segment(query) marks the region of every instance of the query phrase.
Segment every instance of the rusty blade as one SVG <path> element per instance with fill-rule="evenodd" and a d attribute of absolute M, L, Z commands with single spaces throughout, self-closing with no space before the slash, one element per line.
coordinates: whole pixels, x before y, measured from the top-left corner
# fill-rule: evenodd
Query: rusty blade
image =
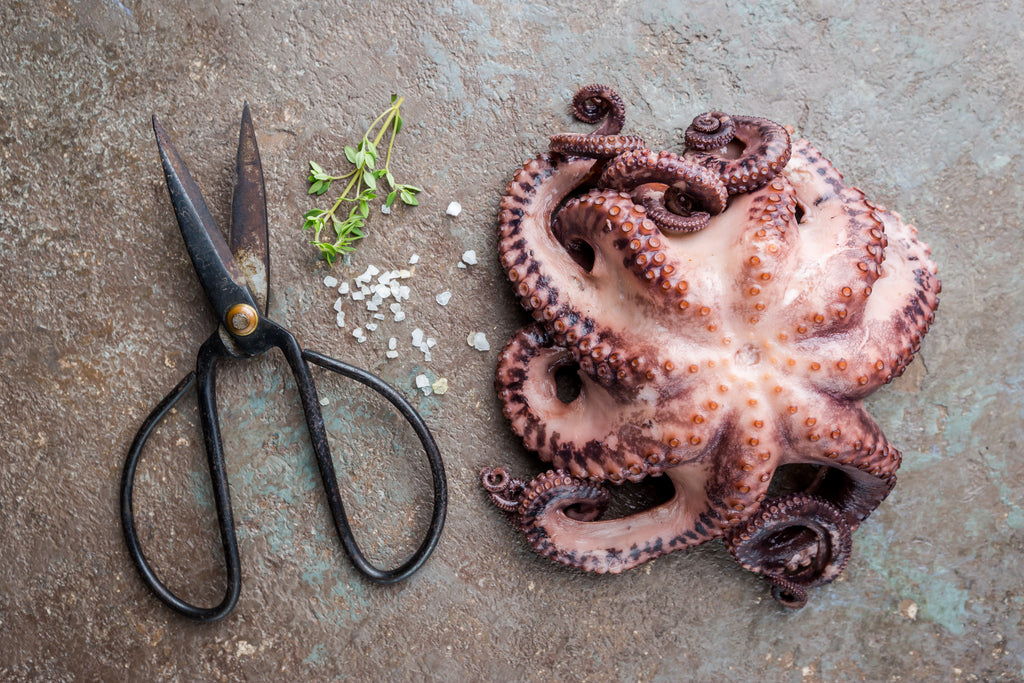
<path fill-rule="evenodd" d="M 269 263 L 268 228 L 265 187 L 260 157 L 248 103 L 243 108 L 238 144 L 230 240 L 231 249 L 239 267 L 245 275 L 251 292 L 257 302 L 261 313 L 266 314 L 269 288 Z"/>
<path fill-rule="evenodd" d="M 233 256 L 211 215 L 199 189 L 166 132 L 154 115 L 152 121 L 172 205 L 184 240 L 197 275 L 219 320 L 223 322 L 230 307 L 240 302 L 255 304 L 246 285 L 246 278 L 236 264 Z"/>

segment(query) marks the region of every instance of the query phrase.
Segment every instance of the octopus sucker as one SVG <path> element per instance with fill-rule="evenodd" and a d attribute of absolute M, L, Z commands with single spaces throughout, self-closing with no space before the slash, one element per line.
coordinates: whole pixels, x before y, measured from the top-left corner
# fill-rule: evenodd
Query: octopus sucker
<path fill-rule="evenodd" d="M 509 183 L 499 211 L 499 258 L 522 305 L 535 320 L 514 334 L 500 354 L 494 383 L 511 429 L 552 469 L 530 480 L 514 478 L 504 467 L 481 470 L 481 485 L 540 555 L 588 571 L 618 573 L 660 555 L 721 537 L 740 565 L 766 578 L 780 604 L 795 609 L 807 603 L 810 588 L 835 580 L 850 559 L 852 534 L 893 489 L 902 455 L 865 410 L 862 399 L 906 370 L 934 319 L 941 287 L 929 250 L 913 227 L 851 186 L 817 149 L 774 121 L 713 111 L 697 117 L 687 133 L 685 153 L 649 150 L 638 137 L 620 135 L 626 119 L 621 99 L 606 85 L 581 89 L 573 104 L 578 119 L 601 126 L 591 134 L 552 135 L 552 150 L 522 164 Z M 674 487 L 672 500 L 619 519 L 603 518 L 616 484 L 664 475 Z"/>

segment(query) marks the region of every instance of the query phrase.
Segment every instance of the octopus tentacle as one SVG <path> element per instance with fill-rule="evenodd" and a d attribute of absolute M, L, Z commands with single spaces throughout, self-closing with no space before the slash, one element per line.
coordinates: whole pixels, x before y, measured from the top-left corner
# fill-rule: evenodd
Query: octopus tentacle
<path fill-rule="evenodd" d="M 892 446 L 877 424 L 858 403 L 849 404 L 819 393 L 802 395 L 798 392 L 790 396 L 796 398 L 788 410 L 783 428 L 790 436 L 790 448 L 782 462 L 812 464 L 830 468 L 807 491 L 827 500 L 843 514 L 847 524 L 854 529 L 885 499 L 894 486 L 902 457 L 900 451 Z"/>
<path fill-rule="evenodd" d="M 631 195 L 634 201 L 645 208 L 649 217 L 663 232 L 671 234 L 679 234 L 693 232 L 704 229 L 710 221 L 710 214 L 705 211 L 690 211 L 683 209 L 676 196 L 677 206 L 675 212 L 669 208 L 672 188 L 660 183 L 645 183 L 634 189 Z"/>
<path fill-rule="evenodd" d="M 685 157 L 716 171 L 731 195 L 753 191 L 767 183 L 785 167 L 790 158 L 790 135 L 784 127 L 766 118 L 730 115 L 734 130 L 734 139 L 743 146 L 736 159 L 717 152 L 692 149 L 686 152 Z"/>
<path fill-rule="evenodd" d="M 744 568 L 767 577 L 774 585 L 773 595 L 785 606 L 798 609 L 806 603 L 806 588 L 830 582 L 839 576 L 849 561 L 851 550 L 851 530 L 842 513 L 832 504 L 820 497 L 801 493 L 795 493 L 766 502 L 747 522 L 729 531 L 725 539 L 728 550 Z"/>
<path fill-rule="evenodd" d="M 584 134 L 564 133 L 550 136 L 549 150 L 561 154 L 580 156 L 597 159 L 609 159 L 629 151 L 645 149 L 646 145 L 643 139 L 637 136 Z"/>
<path fill-rule="evenodd" d="M 684 134 L 686 145 L 690 148 L 702 151 L 709 152 L 721 149 L 734 139 L 735 126 L 730 116 L 719 111 L 712 111 L 696 116 Z"/>
<path fill-rule="evenodd" d="M 703 167 L 689 162 L 675 154 L 668 152 L 655 153 L 645 149 L 625 153 L 611 160 L 596 183 L 599 187 L 626 190 L 648 183 L 663 183 L 696 205 L 698 211 L 712 215 L 721 213 L 725 208 L 728 196 L 725 186 L 714 174 Z M 669 231 L 677 230 L 673 222 L 659 224 L 659 228 Z M 699 220 L 700 227 L 691 227 L 689 231 L 703 228 L 708 222 Z"/>
<path fill-rule="evenodd" d="M 721 520 L 701 502 L 705 497 L 702 491 L 693 489 L 694 473 L 683 478 L 676 469 L 669 475 L 677 491 L 669 502 L 619 519 L 597 520 L 609 501 L 607 490 L 603 487 L 559 470 L 542 473 L 526 486 L 515 521 L 526 536 L 534 550 L 543 556 L 570 566 L 599 573 L 619 573 L 666 553 L 700 544 L 721 535 Z"/>
<path fill-rule="evenodd" d="M 724 419 L 711 403 L 709 390 L 699 383 L 677 396 L 667 395 L 659 414 L 650 420 L 641 420 L 641 414 L 620 391 L 607 388 L 584 373 L 578 373 L 578 394 L 570 397 L 559 396 L 557 375 L 560 369 L 578 369 L 567 349 L 551 345 L 551 339 L 536 325 L 529 325 L 513 336 L 501 352 L 495 377 L 495 387 L 511 427 L 541 459 L 575 476 L 615 482 L 635 481 L 682 464 L 699 462 L 718 441 Z M 677 424 L 681 405 L 688 407 L 686 425 Z"/>
<path fill-rule="evenodd" d="M 580 88 L 575 94 L 572 101 L 572 109 L 576 118 L 587 123 L 597 123 L 603 119 L 602 125 L 594 131 L 594 135 L 616 135 L 620 133 L 625 123 L 625 106 L 621 97 L 613 88 L 600 84 L 592 84 Z"/>
<path fill-rule="evenodd" d="M 481 483 L 489 495 L 490 501 L 497 507 L 505 512 L 511 513 L 517 511 L 526 483 L 523 479 L 513 478 L 506 469 L 500 468 L 483 468 L 480 472 Z"/>

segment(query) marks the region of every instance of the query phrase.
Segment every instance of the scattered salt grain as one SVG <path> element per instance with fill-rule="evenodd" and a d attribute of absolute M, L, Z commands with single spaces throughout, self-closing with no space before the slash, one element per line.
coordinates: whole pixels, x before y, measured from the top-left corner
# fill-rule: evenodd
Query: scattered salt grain
<path fill-rule="evenodd" d="M 468 265 L 475 265 L 478 263 L 477 256 L 475 250 L 469 250 L 463 253 L 462 258 L 463 262 Z"/>
<path fill-rule="evenodd" d="M 450 291 L 445 291 L 435 297 L 437 303 L 442 306 L 446 306 L 449 302 L 452 295 Z"/>
<path fill-rule="evenodd" d="M 457 265 L 459 269 L 466 269 L 467 267 L 467 265 L 465 263 L 460 261 Z"/>
<path fill-rule="evenodd" d="M 337 326 L 340 328 L 345 328 L 345 315 L 344 311 L 339 310 L 336 317 Z"/>
<path fill-rule="evenodd" d="M 329 399 L 325 397 L 321 397 L 319 400 L 320 405 L 323 406 L 327 406 L 331 403 Z"/>
<path fill-rule="evenodd" d="M 455 217 L 461 213 L 462 209 L 461 204 L 453 200 L 448 206 L 446 210 L 446 214 L 450 216 Z"/>
<path fill-rule="evenodd" d="M 481 332 L 477 332 L 475 333 L 470 333 L 467 339 L 468 344 L 477 350 L 482 351 L 487 351 L 491 348 L 486 338 L 485 334 Z"/>
<path fill-rule="evenodd" d="M 397 338 L 393 337 L 389 338 L 388 346 L 389 350 L 395 350 L 397 347 Z"/>
<path fill-rule="evenodd" d="M 396 350 L 391 349 L 391 350 L 386 351 L 385 354 L 386 358 L 390 359 L 394 359 L 398 357 L 400 353 Z"/>
<path fill-rule="evenodd" d="M 386 316 L 382 313 L 375 313 L 373 316 L 374 319 L 379 320 L 384 320 Z"/>
<path fill-rule="evenodd" d="M 400 311 L 396 313 L 395 312 L 394 318 L 393 318 L 395 322 L 400 322 L 406 319 L 406 314 L 404 311 Z"/>
<path fill-rule="evenodd" d="M 381 213 L 386 215 L 391 213 L 391 208 L 386 205 L 381 205 Z"/>
<path fill-rule="evenodd" d="M 416 328 L 411 332 L 412 344 L 414 347 L 419 348 L 422 343 L 424 338 L 424 334 L 423 330 L 419 328 Z"/>
<path fill-rule="evenodd" d="M 348 282 L 342 282 L 338 288 L 338 292 L 343 295 L 349 293 L 350 289 Z"/>
<path fill-rule="evenodd" d="M 351 293 L 351 299 L 355 301 L 360 301 L 365 300 L 366 296 L 363 292 L 359 291 L 355 291 Z"/>
<path fill-rule="evenodd" d="M 419 374 L 415 379 L 416 387 L 423 391 L 424 395 L 428 395 L 432 392 L 431 383 L 428 377 L 424 374 Z"/>
<path fill-rule="evenodd" d="M 338 279 L 330 275 L 329 275 L 324 277 L 323 282 L 326 287 L 332 288 L 338 286 Z"/>
<path fill-rule="evenodd" d="M 442 377 L 435 381 L 431 386 L 434 394 L 442 395 L 446 393 L 448 389 L 448 380 Z"/>
<path fill-rule="evenodd" d="M 339 312 L 342 310 L 343 300 L 341 297 L 338 297 L 335 302 L 333 307 L 335 311 Z"/>
<path fill-rule="evenodd" d="M 410 256 L 409 263 L 410 265 L 414 265 L 418 263 L 419 261 L 419 255 L 414 253 L 411 257 Z"/>
<path fill-rule="evenodd" d="M 365 325 L 365 329 L 369 331 L 376 331 L 378 327 L 377 323 L 368 323 Z"/>
<path fill-rule="evenodd" d="M 365 331 L 360 327 L 358 327 L 353 330 L 352 334 L 356 339 L 361 339 L 365 337 Z"/>

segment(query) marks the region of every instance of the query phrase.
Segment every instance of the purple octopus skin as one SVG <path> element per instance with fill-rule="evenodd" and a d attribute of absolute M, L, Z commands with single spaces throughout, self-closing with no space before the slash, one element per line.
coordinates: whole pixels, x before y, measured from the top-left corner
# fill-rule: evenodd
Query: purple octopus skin
<path fill-rule="evenodd" d="M 501 352 L 494 383 L 513 431 L 553 469 L 525 482 L 499 467 L 480 471 L 485 490 L 540 555 L 588 571 L 617 573 L 669 552 L 720 538 L 742 566 L 766 577 L 783 606 L 802 607 L 808 588 L 835 580 L 849 561 L 851 533 L 891 492 L 902 456 L 863 408 L 862 399 L 906 370 L 934 318 L 940 286 L 929 250 L 912 227 L 850 186 L 817 149 L 771 121 L 711 113 L 728 119 L 743 149 L 689 150 L 680 156 L 630 149 L 612 158 L 560 153 L 540 154 L 516 171 L 501 202 L 499 248 L 502 266 L 533 322 L 516 333 Z M 666 476 L 675 490 L 669 501 L 619 519 L 600 519 L 609 499 L 605 485 Z M 712 180 L 670 189 L 669 178 L 638 171 L 637 158 L 670 159 L 679 168 L 697 165 Z M 661 192 L 660 210 L 708 214 L 705 228 L 678 232 L 652 220 L 643 198 Z M 555 375 L 569 371 L 578 376 L 579 394 L 571 398 L 559 395 Z M 792 466 L 817 472 L 809 480 L 783 484 Z M 605 129 L 600 135 L 619 135 L 619 123 Z M 602 101 L 616 102 L 601 85 Z"/>

